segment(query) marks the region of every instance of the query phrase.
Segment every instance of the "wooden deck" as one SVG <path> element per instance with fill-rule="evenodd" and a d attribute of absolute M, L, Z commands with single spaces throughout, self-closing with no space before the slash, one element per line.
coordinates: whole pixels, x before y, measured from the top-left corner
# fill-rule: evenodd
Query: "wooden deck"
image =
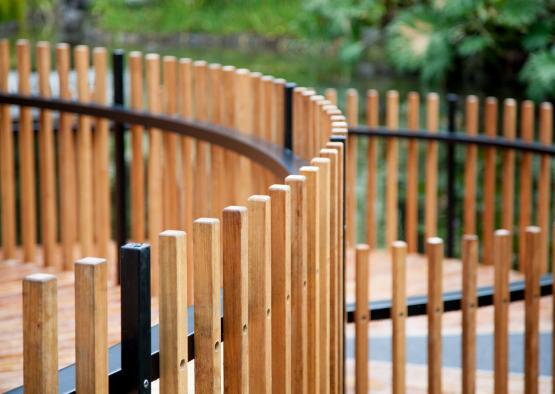
<path fill-rule="evenodd" d="M 30 264 L 24 264 L 13 261 L 0 262 L 0 392 L 22 384 L 22 361 L 21 278 L 35 272 L 53 272 L 53 270 Z M 59 366 L 62 367 L 74 362 L 74 293 L 72 272 L 58 273 L 59 353 Z M 390 298 L 390 259 L 384 251 L 372 252 L 370 272 L 370 299 L 375 300 Z M 426 261 L 423 256 L 410 255 L 407 264 L 407 295 L 425 294 L 426 290 Z M 120 341 L 120 321 L 119 290 L 117 286 L 109 285 L 109 326 L 108 331 L 110 346 Z M 370 367 L 370 387 L 373 392 L 389 392 L 390 376 L 390 363 L 372 361 Z M 461 264 L 455 260 L 446 260 L 444 270 L 444 291 L 461 289 Z M 408 365 L 407 388 L 409 392 L 419 393 L 426 391 L 425 366 L 415 365 Z M 510 306 L 511 332 L 523 332 L 524 316 L 523 303 L 515 303 Z M 478 333 L 493 333 L 493 308 L 480 308 L 478 315 Z M 460 370 L 444 368 L 445 392 L 460 392 Z M 444 314 L 444 334 L 461 333 L 461 317 L 458 311 Z M 407 335 L 426 335 L 426 316 L 408 318 L 407 325 Z M 540 331 L 546 332 L 551 330 L 551 297 L 542 299 Z M 492 373 L 480 370 L 477 377 L 478 391 L 483 392 L 492 392 Z M 390 321 L 381 321 L 369 324 L 369 333 L 373 336 L 386 336 L 390 334 Z M 478 276 L 479 286 L 489 285 L 493 284 L 493 268 L 488 266 L 480 266 Z M 349 258 L 347 266 L 347 301 L 353 301 L 354 291 L 352 259 Z M 522 375 L 511 375 L 511 392 L 521 392 Z M 347 380 L 348 386 L 352 390 L 354 365 L 349 359 Z M 542 376 L 540 386 L 542 391 L 550 389 L 551 379 Z M 153 302 L 153 321 L 157 322 L 156 302 Z M 513 272 L 510 276 L 512 280 L 523 278 L 520 274 Z M 348 336 L 355 335 L 351 326 L 346 331 Z"/>

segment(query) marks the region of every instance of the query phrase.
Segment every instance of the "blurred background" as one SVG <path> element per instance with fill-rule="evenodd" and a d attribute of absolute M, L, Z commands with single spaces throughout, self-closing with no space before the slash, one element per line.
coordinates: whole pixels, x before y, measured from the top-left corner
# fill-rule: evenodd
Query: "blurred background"
<path fill-rule="evenodd" d="M 555 98 L 555 0 L 237 0 L 0 0 L 0 35 L 14 39 L 20 37 L 115 47 L 201 58 L 209 61 L 246 67 L 314 87 L 398 89 L 402 95 L 410 90 L 467 93 L 542 100 Z"/>

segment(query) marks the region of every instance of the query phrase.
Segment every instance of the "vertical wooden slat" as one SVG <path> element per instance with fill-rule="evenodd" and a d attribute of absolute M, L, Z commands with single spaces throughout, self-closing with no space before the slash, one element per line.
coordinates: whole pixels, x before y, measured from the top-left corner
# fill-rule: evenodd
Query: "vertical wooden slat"
<path fill-rule="evenodd" d="M 78 392 L 93 393 L 108 393 L 108 325 L 107 320 L 108 316 L 107 281 L 108 277 L 106 259 L 100 258 L 88 257 L 75 261 L 75 317 L 76 369 L 76 388 Z"/>
<path fill-rule="evenodd" d="M 195 282 L 194 295 L 195 349 L 195 393 L 200 394 L 212 393 L 221 394 L 221 364 L 222 360 L 221 341 L 220 265 L 221 254 L 220 247 L 220 225 L 219 220 L 210 218 L 201 218 L 194 221 L 193 226 L 194 247 L 193 252 Z"/>
<path fill-rule="evenodd" d="M 476 231 L 476 179 L 477 153 L 477 145 L 471 144 L 466 147 L 464 179 L 465 189 L 464 187 L 463 234 L 474 234 Z M 478 97 L 471 95 L 466 98 L 465 122 L 466 133 L 471 136 L 477 135 L 478 131 L 478 113 L 479 109 L 478 104 Z"/>
<path fill-rule="evenodd" d="M 56 178 L 55 169 L 55 145 L 52 123 L 52 112 L 47 110 L 41 110 L 40 115 L 39 144 L 40 193 L 41 228 L 43 251 L 43 261 L 45 266 L 49 266 L 54 265 L 59 268 L 62 268 L 62 260 L 55 261 L 55 254 L 57 230 Z M 51 58 L 49 42 L 42 42 L 37 43 L 37 68 L 39 79 L 39 94 L 43 97 L 51 97 L 50 84 Z"/>
<path fill-rule="evenodd" d="M 461 309 L 462 307 L 462 394 L 471 394 L 475 393 L 476 367 L 476 319 L 477 297 L 476 289 L 477 283 L 478 247 L 478 238 L 474 235 L 464 235 L 462 242 L 462 263 L 463 267 L 462 280 L 463 295 Z"/>
<path fill-rule="evenodd" d="M 223 294 L 225 315 L 224 334 L 225 341 L 224 364 L 224 391 L 229 394 L 242 393 L 247 393 L 249 388 L 248 315 L 249 290 L 248 285 L 249 278 L 248 267 L 249 262 L 248 247 L 248 213 L 246 207 L 229 206 L 224 209 L 222 223 L 223 245 Z"/>
<path fill-rule="evenodd" d="M 301 98 L 300 113 L 302 114 L 301 119 L 300 129 L 302 130 L 301 135 L 302 135 L 301 142 L 302 140 L 301 146 L 302 148 L 301 157 L 308 159 L 311 157 L 310 151 L 311 147 L 310 132 L 310 126 L 312 121 L 310 117 L 310 97 L 316 93 L 310 89 L 305 89 L 301 94 Z"/>
<path fill-rule="evenodd" d="M 376 206 L 377 190 L 377 139 L 371 137 L 367 139 L 368 146 L 367 151 L 367 240 L 368 244 L 373 247 L 377 247 L 377 238 L 376 234 L 377 216 Z M 367 91 L 366 106 L 367 104 L 366 113 L 367 116 L 366 121 L 368 127 L 375 127 L 379 126 L 379 94 L 377 90 L 372 89 Z"/>
<path fill-rule="evenodd" d="M 406 356 L 406 348 L 405 344 L 406 338 L 406 323 L 405 321 L 407 312 L 406 301 L 406 264 L 407 244 L 402 241 L 394 241 L 391 248 L 392 254 L 392 325 L 393 329 L 392 334 L 392 393 L 399 394 L 405 393 L 406 387 L 406 374 L 405 370 Z"/>
<path fill-rule="evenodd" d="M 269 194 L 271 201 L 271 277 L 272 331 L 280 335 L 272 335 L 272 393 L 291 393 L 291 266 L 291 194 L 290 187 L 286 185 L 272 185 L 269 189 Z"/>
<path fill-rule="evenodd" d="M 210 148 L 211 164 L 211 174 L 212 178 L 211 187 L 212 205 L 214 214 L 218 214 L 225 205 L 223 194 L 223 188 L 225 173 L 225 168 L 223 162 L 224 152 L 223 148 L 213 143 Z M 211 98 L 210 119 L 211 123 L 215 125 L 221 125 L 222 121 L 221 95 L 222 81 L 221 83 L 222 69 L 221 64 L 210 64 L 208 70 L 209 86 Z"/>
<path fill-rule="evenodd" d="M 520 167 L 520 197 L 519 202 L 520 206 L 519 215 L 519 268 L 521 272 L 525 271 L 526 254 L 525 231 L 526 227 L 531 224 L 531 219 L 533 203 L 532 194 L 532 185 L 533 181 L 532 162 L 533 157 L 531 153 L 522 153 Z M 534 105 L 532 101 L 526 100 L 522 102 L 521 111 L 520 139 L 527 142 L 532 142 L 534 138 Z"/>
<path fill-rule="evenodd" d="M 236 128 L 236 116 L 235 111 L 237 94 L 236 89 L 235 67 L 231 66 L 224 66 L 222 69 L 222 122 L 223 126 L 230 128 Z M 238 185 L 234 182 L 233 177 L 225 177 L 227 178 L 225 190 L 226 196 L 225 195 L 226 204 L 236 204 L 239 200 L 237 197 L 237 193 Z M 227 149 L 224 153 L 224 166 L 232 172 L 238 159 L 237 155 Z"/>
<path fill-rule="evenodd" d="M 500 230 L 496 230 L 494 236 L 493 255 L 495 276 L 494 281 L 494 392 L 500 394 L 504 394 L 508 392 L 508 335 L 509 289 L 509 272 L 512 258 L 511 233 L 507 230 L 504 229 Z"/>
<path fill-rule="evenodd" d="M 488 146 L 485 150 L 484 164 L 483 209 L 483 258 L 482 260 L 484 264 L 493 264 L 492 248 L 493 244 L 493 236 L 495 227 L 496 211 L 495 201 L 496 199 L 496 150 Z M 489 137 L 497 137 L 497 100 L 492 97 L 487 97 L 485 104 L 485 135 Z M 503 183 L 508 180 L 504 179 Z"/>
<path fill-rule="evenodd" d="M 163 227 L 163 211 L 161 191 L 163 186 L 162 179 L 162 136 L 160 130 L 152 128 L 148 130 L 149 136 L 149 150 L 147 166 L 147 199 L 148 235 L 151 246 L 151 291 L 153 295 L 157 295 L 158 291 L 158 237 Z M 146 73 L 147 107 L 150 112 L 155 113 L 159 113 L 161 109 L 160 96 L 160 59 L 158 54 L 147 54 L 145 58 L 146 62 Z"/>
<path fill-rule="evenodd" d="M 159 260 L 159 292 L 160 366 L 160 392 L 171 393 L 187 393 L 188 388 L 187 384 L 188 372 L 187 368 L 188 356 L 188 343 L 187 339 L 188 331 L 187 296 L 186 286 L 187 282 L 187 246 L 186 233 L 182 231 L 168 230 L 159 234 L 160 255 Z"/>
<path fill-rule="evenodd" d="M 386 204 L 385 208 L 386 212 L 386 245 L 389 245 L 398 238 L 398 153 L 397 140 L 393 138 L 388 138 L 386 142 Z M 396 130 L 398 127 L 398 91 L 388 91 L 386 101 L 386 127 L 390 130 Z"/>
<path fill-rule="evenodd" d="M 443 241 L 439 238 L 433 237 L 427 239 L 426 250 L 428 265 L 428 303 L 427 307 L 428 323 L 427 351 L 428 369 L 428 393 L 433 394 L 440 394 L 442 391 L 442 336 L 443 290 L 442 284 L 443 274 Z"/>
<path fill-rule="evenodd" d="M 513 231 L 514 211 L 514 183 L 515 161 L 515 150 L 507 149 L 503 151 L 502 164 L 502 204 L 501 227 L 509 231 Z M 503 124 L 503 138 L 512 140 L 516 138 L 516 104 L 515 100 L 509 98 L 504 101 Z"/>
<path fill-rule="evenodd" d="M 307 285 L 308 289 L 307 308 L 307 317 L 308 343 L 307 347 L 308 367 L 307 371 L 308 387 L 309 393 L 320 393 L 320 350 L 319 343 L 320 329 L 319 325 L 320 319 L 320 275 L 319 271 L 320 253 L 320 217 L 319 213 L 320 197 L 320 178 L 318 175 L 319 168 L 310 166 L 305 166 L 300 168 L 299 172 L 306 177 L 307 221 Z"/>
<path fill-rule="evenodd" d="M 303 157 L 303 153 L 305 148 L 304 135 L 305 137 L 303 126 L 304 124 L 305 114 L 302 110 L 303 101 L 303 93 L 307 89 L 303 87 L 295 87 L 293 94 L 293 126 L 292 135 L 293 151 L 296 156 Z"/>
<path fill-rule="evenodd" d="M 414 139 L 408 140 L 407 155 L 407 171 L 406 222 L 406 231 L 407 249 L 409 253 L 416 253 L 418 250 L 418 177 L 419 170 L 418 159 L 418 142 Z M 417 92 L 410 92 L 408 96 L 407 111 L 407 126 L 409 130 L 419 130 L 420 98 Z"/>
<path fill-rule="evenodd" d="M 162 133 L 163 153 L 163 191 L 162 189 L 164 201 L 163 207 L 164 215 L 164 228 L 176 229 L 179 228 L 179 201 L 177 178 L 177 150 L 179 137 L 176 133 L 166 131 Z M 164 113 L 170 116 L 174 116 L 177 111 L 176 91 L 177 77 L 177 61 L 175 57 L 171 56 L 164 56 L 162 61 L 163 75 L 163 84 L 161 93 L 163 100 L 162 105 Z"/>
<path fill-rule="evenodd" d="M 62 252 L 63 266 L 65 270 L 73 269 L 75 243 L 77 238 L 77 202 L 75 148 L 74 137 L 72 127 L 72 115 L 67 113 L 61 113 L 59 123 L 59 153 L 58 161 L 68 165 L 59 165 L 60 185 L 60 233 L 62 248 Z M 59 83 L 59 92 L 60 98 L 70 100 L 71 96 L 69 80 L 70 64 L 70 49 L 68 44 L 57 44 L 56 51 L 56 64 Z"/>
<path fill-rule="evenodd" d="M 320 133 L 321 129 L 320 124 L 320 120 L 319 107 L 324 99 L 324 97 L 320 95 L 314 95 L 310 97 L 309 105 L 310 109 L 309 113 L 310 119 L 309 127 L 310 147 L 310 157 L 315 157 L 320 149 Z"/>
<path fill-rule="evenodd" d="M 236 107 L 235 112 L 235 127 L 242 133 L 248 135 L 252 135 L 253 124 L 252 119 L 252 107 L 251 86 L 252 81 L 248 69 L 238 69 L 235 73 L 237 94 L 235 103 Z M 251 163 L 249 159 L 243 156 L 238 156 L 235 166 L 238 172 L 237 177 L 242 180 L 238 185 L 238 197 L 242 201 L 248 198 L 252 191 L 252 181 L 251 176 L 252 172 Z"/>
<path fill-rule="evenodd" d="M 26 107 L 20 107 L 19 142 L 19 156 L 20 192 L 21 200 L 20 204 L 21 214 L 21 229 L 23 248 L 23 261 L 28 262 L 35 261 L 36 251 L 36 212 L 35 177 L 34 138 L 31 109 Z M 27 95 L 31 94 L 30 87 L 30 80 L 31 64 L 29 44 L 27 40 L 22 39 L 17 41 L 18 94 Z"/>
<path fill-rule="evenodd" d="M 325 96 L 326 100 L 330 101 L 332 104 L 337 105 L 337 90 L 333 88 L 329 88 L 325 90 Z"/>
<path fill-rule="evenodd" d="M 210 176 L 209 158 L 210 154 L 210 144 L 202 141 L 196 141 L 196 147 L 195 172 L 193 208 L 194 216 L 208 216 L 211 209 L 210 202 L 211 201 L 210 194 L 208 189 Z M 193 64 L 193 90 L 194 114 L 195 120 L 202 121 L 208 121 L 207 84 L 207 63 L 204 61 L 195 61 Z"/>
<path fill-rule="evenodd" d="M 368 392 L 368 332 L 369 314 L 368 310 L 369 290 L 369 249 L 368 245 L 361 244 L 356 246 L 356 298 L 355 321 L 355 392 L 358 394 L 363 394 Z"/>
<path fill-rule="evenodd" d="M 107 258 L 108 250 L 111 238 L 111 233 L 110 208 L 111 202 L 109 169 L 110 159 L 108 119 L 97 118 L 95 123 L 94 140 L 94 177 L 95 199 L 95 216 L 96 256 Z M 94 102 L 103 105 L 107 105 L 107 52 L 105 48 L 98 47 L 93 49 L 93 64 L 95 73 L 94 86 Z M 110 271 L 109 276 L 115 279 L 119 275 L 116 271 L 116 264 L 110 264 Z"/>
<path fill-rule="evenodd" d="M 433 237 L 437 235 L 437 181 L 438 151 L 437 141 L 427 142 L 426 150 L 425 169 L 425 176 L 426 180 L 425 185 L 425 238 Z M 427 95 L 426 110 L 426 129 L 430 132 L 437 132 L 439 119 L 439 96 L 435 93 L 430 93 Z"/>
<path fill-rule="evenodd" d="M 542 274 L 548 271 L 550 216 L 551 180 L 551 158 L 545 154 L 540 157 L 540 165 L 538 178 L 537 211 L 537 223 L 541 229 L 540 254 L 540 271 Z M 545 102 L 540 106 L 539 137 L 540 143 L 549 146 L 552 144 L 552 107 L 551 103 Z"/>
<path fill-rule="evenodd" d="M 279 146 L 284 146 L 285 139 L 284 128 L 284 110 L 285 102 L 284 104 L 285 95 L 284 91 L 285 87 L 285 80 L 280 78 L 273 80 L 274 100 L 274 105 L 275 109 L 274 116 L 274 136 L 275 134 L 274 142 Z"/>
<path fill-rule="evenodd" d="M 269 196 L 255 195 L 248 198 L 248 206 L 249 238 L 248 242 L 249 266 L 249 358 L 250 365 L 249 372 L 249 391 L 255 393 L 270 393 L 272 389 L 272 341 L 271 292 L 271 204 Z"/>
<path fill-rule="evenodd" d="M 143 127 L 139 125 L 131 125 L 131 169 L 130 173 L 131 191 L 131 209 L 130 213 L 131 219 L 131 233 L 132 241 L 140 243 L 144 242 L 145 234 L 145 191 L 144 184 L 145 180 L 144 173 Z M 143 62 L 141 53 L 134 51 L 129 54 L 130 92 L 130 107 L 134 110 L 143 110 Z"/>
<path fill-rule="evenodd" d="M 540 228 L 535 226 L 530 226 L 525 229 L 526 254 L 525 257 L 525 328 L 524 359 L 525 379 L 524 390 L 528 394 L 538 393 L 539 363 L 539 319 L 540 285 L 539 281 L 541 273 L 541 244 L 542 232 Z"/>
<path fill-rule="evenodd" d="M 320 354 L 320 392 L 325 393 L 329 393 L 330 389 L 330 383 L 329 379 L 330 371 L 330 304 L 330 203 L 331 163 L 330 159 L 317 157 L 311 160 L 311 165 L 319 168 L 319 209 L 318 214 L 320 218 L 318 231 L 320 232 L 319 241 L 319 264 L 320 288 L 319 296 L 320 310 L 320 321 L 319 325 L 320 335 Z"/>
<path fill-rule="evenodd" d="M 23 383 L 25 392 L 31 394 L 43 393 L 48 394 L 58 393 L 58 360 L 57 305 L 57 281 L 55 276 L 48 274 L 34 274 L 26 277 L 23 282 Z"/>
<path fill-rule="evenodd" d="M 357 228 L 357 221 L 356 223 L 357 211 L 356 189 L 357 181 L 357 140 L 355 136 L 350 136 L 347 141 L 347 167 L 346 174 L 347 178 L 346 183 L 346 222 L 347 226 L 346 231 L 346 239 L 348 247 L 354 247 L 357 240 L 356 232 Z M 348 89 L 346 95 L 346 115 L 349 126 L 358 126 L 358 92 L 354 89 Z"/>
<path fill-rule="evenodd" d="M 0 194 L 2 211 L 1 212 L 2 244 L 2 256 L 4 260 L 15 258 L 16 238 L 16 225 L 15 192 L 14 157 L 13 132 L 10 111 L 10 107 L 3 104 L 0 108 L 0 120 L 1 124 L 0 131 Z M 0 91 L 4 93 L 8 92 L 8 80 L 10 68 L 10 58 L 9 43 L 7 39 L 2 39 L 0 42 Z"/>
<path fill-rule="evenodd" d="M 307 373 L 307 201 L 306 178 L 301 175 L 291 175 L 285 178 L 285 183 L 290 187 L 291 193 L 291 319 L 292 323 L 291 330 L 291 364 L 295 366 L 292 368 L 291 383 L 292 393 L 299 393 L 306 394 L 308 390 Z"/>

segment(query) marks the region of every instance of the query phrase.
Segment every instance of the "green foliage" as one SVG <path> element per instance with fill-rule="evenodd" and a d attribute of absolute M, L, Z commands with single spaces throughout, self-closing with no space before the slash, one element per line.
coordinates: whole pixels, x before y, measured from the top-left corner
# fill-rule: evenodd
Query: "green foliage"
<path fill-rule="evenodd" d="M 522 69 L 520 79 L 526 83 L 533 98 L 539 99 L 552 95 L 555 88 L 555 81 L 553 65 L 553 49 L 548 48 L 555 42 L 555 2 L 550 0 L 435 0 L 406 8 L 398 13 L 387 29 L 386 52 L 391 64 L 402 72 L 418 72 L 423 80 L 429 82 L 436 82 L 445 80 L 456 64 L 465 64 L 464 71 L 472 72 L 472 65 L 488 65 L 489 69 L 502 68 Z M 542 69 L 547 66 L 551 66 L 549 70 Z"/>
<path fill-rule="evenodd" d="M 16 21 L 20 23 L 24 21 L 26 12 L 26 2 L 22 0 L 0 0 L 0 22 L 9 21 Z"/>

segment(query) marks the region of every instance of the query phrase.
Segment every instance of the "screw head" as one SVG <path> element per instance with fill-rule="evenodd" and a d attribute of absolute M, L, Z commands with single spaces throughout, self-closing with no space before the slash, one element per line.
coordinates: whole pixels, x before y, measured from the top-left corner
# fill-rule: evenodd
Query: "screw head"
<path fill-rule="evenodd" d="M 144 388 L 148 388 L 149 386 L 149 380 L 147 379 L 145 379 L 143 383 Z"/>

